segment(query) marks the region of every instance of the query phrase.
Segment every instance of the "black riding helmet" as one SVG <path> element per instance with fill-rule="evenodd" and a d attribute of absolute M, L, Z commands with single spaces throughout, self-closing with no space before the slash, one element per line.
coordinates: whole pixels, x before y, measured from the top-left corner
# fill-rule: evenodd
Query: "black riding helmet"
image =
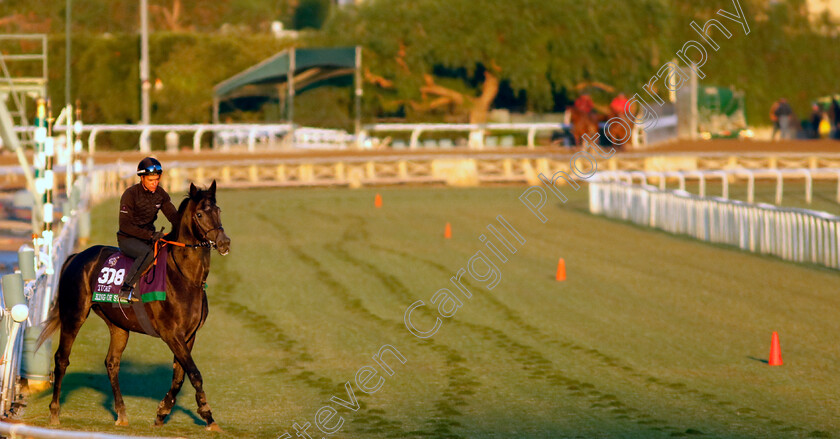
<path fill-rule="evenodd" d="M 137 176 L 152 175 L 162 175 L 162 166 L 160 162 L 156 159 L 151 157 L 146 157 L 139 162 L 137 169 Z"/>

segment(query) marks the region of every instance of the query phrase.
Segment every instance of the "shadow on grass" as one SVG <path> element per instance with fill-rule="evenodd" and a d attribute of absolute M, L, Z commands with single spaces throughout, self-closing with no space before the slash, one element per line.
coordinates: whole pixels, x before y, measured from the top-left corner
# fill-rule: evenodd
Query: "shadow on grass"
<path fill-rule="evenodd" d="M 765 364 L 769 364 L 769 362 L 767 359 L 757 358 L 752 356 L 748 356 L 746 357 L 752 360 L 757 361 L 758 361 Z"/>
<path fill-rule="evenodd" d="M 119 375 L 120 389 L 123 397 L 139 397 L 158 401 L 162 400 L 170 388 L 172 377 L 172 365 L 138 363 L 122 360 Z M 118 415 L 114 409 L 114 397 L 104 365 L 101 373 L 79 372 L 69 372 L 64 376 L 60 398 L 60 402 L 63 406 L 67 397 L 76 391 L 87 388 L 95 390 L 103 395 L 102 407 L 109 411 L 115 421 Z M 175 412 L 181 412 L 191 417 L 196 425 L 204 426 L 205 422 L 194 411 L 186 409 L 177 402 L 167 419 L 167 423 Z M 179 399 L 186 397 L 189 401 L 193 401 L 192 395 L 194 391 L 188 379 L 186 379 L 178 395 Z M 38 397 L 51 397 L 52 388 L 33 396 Z M 154 417 L 155 413 L 150 413 L 150 417 Z"/>

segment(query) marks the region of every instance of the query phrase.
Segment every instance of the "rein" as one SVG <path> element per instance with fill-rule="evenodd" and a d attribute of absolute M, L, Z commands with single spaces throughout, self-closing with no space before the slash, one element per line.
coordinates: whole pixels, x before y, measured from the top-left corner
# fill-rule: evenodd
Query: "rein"
<path fill-rule="evenodd" d="M 154 259 L 153 266 L 157 266 L 159 249 L 164 245 L 169 244 L 179 247 L 188 248 L 214 248 L 215 244 L 209 241 L 205 241 L 199 244 L 193 244 L 193 245 L 182 243 L 175 241 L 170 241 L 162 238 L 154 243 Z M 186 275 L 183 271 L 177 259 L 173 255 L 172 258 L 179 272 L 184 279 L 188 279 Z M 197 286 L 206 286 L 204 281 L 196 283 Z"/>
<path fill-rule="evenodd" d="M 187 244 L 175 241 L 171 241 L 161 238 L 158 243 L 162 242 L 166 244 L 170 244 L 175 246 L 187 248 L 212 248 L 216 245 L 210 241 L 204 241 L 198 244 Z"/>
<path fill-rule="evenodd" d="M 222 226 L 215 227 L 209 230 L 204 230 L 198 221 L 195 221 L 195 224 L 204 235 L 204 240 L 198 244 L 187 244 L 175 241 L 171 241 L 161 238 L 155 244 L 154 255 L 157 256 L 159 244 L 161 242 L 184 248 L 206 248 L 215 249 L 216 245 L 215 242 L 207 238 L 208 234 L 213 231 L 218 230 L 225 231 Z"/>

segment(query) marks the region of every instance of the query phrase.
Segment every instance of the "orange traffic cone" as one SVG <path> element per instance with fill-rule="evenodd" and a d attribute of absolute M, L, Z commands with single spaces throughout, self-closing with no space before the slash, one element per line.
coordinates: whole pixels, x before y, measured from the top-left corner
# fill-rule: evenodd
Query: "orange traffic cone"
<path fill-rule="evenodd" d="M 779 366 L 783 364 L 778 334 L 774 331 L 772 334 L 771 347 L 769 359 L 768 364 L 771 366 Z"/>
<path fill-rule="evenodd" d="M 444 237 L 446 239 L 451 239 L 452 236 L 452 232 L 451 225 L 448 221 L 445 226 Z"/>
<path fill-rule="evenodd" d="M 375 208 L 381 208 L 382 206 L 382 198 L 380 194 L 378 192 L 375 196 L 375 200 L 374 202 Z"/>
<path fill-rule="evenodd" d="M 566 275 L 565 262 L 563 258 L 560 258 L 558 263 L 556 275 L 556 281 L 565 281 L 566 279 Z"/>

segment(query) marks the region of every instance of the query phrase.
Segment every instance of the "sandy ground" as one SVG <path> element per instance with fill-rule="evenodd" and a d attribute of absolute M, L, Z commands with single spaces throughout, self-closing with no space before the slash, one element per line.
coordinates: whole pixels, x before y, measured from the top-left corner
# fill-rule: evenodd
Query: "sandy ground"
<path fill-rule="evenodd" d="M 170 153 L 154 150 L 153 155 L 161 159 L 164 163 L 174 161 L 240 160 L 245 159 L 280 158 L 308 158 L 386 156 L 448 155 L 461 155 L 468 154 L 477 156 L 521 153 L 529 151 L 521 146 L 516 148 L 497 148 L 478 151 L 455 148 L 447 150 L 434 149 L 400 150 L 387 149 L 383 150 L 291 151 L 276 150 L 272 151 L 263 150 L 250 153 L 243 150 L 225 152 L 219 151 L 205 150 L 197 154 L 190 149 L 185 149 L 178 153 Z M 788 152 L 792 153 L 815 152 L 840 152 L 840 141 L 828 140 L 760 141 L 723 140 L 701 141 L 680 141 L 667 143 L 656 147 L 643 150 L 626 149 L 625 153 L 678 152 Z M 135 151 L 114 152 L 102 151 L 96 153 L 95 159 L 97 163 L 110 163 L 121 160 L 127 163 L 138 162 L 145 154 Z M 17 158 L 13 153 L 4 150 L 0 156 L 0 166 L 18 164 Z M 540 147 L 532 151 L 537 154 L 569 150 L 565 148 Z"/>

